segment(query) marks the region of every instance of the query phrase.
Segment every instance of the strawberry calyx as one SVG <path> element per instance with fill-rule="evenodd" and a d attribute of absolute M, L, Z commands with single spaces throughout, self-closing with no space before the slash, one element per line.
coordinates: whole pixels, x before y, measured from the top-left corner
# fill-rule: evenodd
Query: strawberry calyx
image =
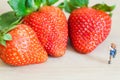
<path fill-rule="evenodd" d="M 98 10 L 101 10 L 108 13 L 111 17 L 112 15 L 111 11 L 112 12 L 115 8 L 115 5 L 111 6 L 110 6 L 106 4 L 97 4 L 91 7 Z"/>
<path fill-rule="evenodd" d="M 90 0 L 64 0 L 64 2 L 60 3 L 58 7 L 65 10 L 66 12 L 70 13 L 74 10 L 78 8 L 87 7 L 88 7 L 89 1 Z M 115 8 L 115 5 L 111 6 L 110 6 L 106 4 L 95 4 L 95 5 L 90 8 L 93 8 L 99 10 L 101 10 L 108 13 L 108 14 L 112 15 L 111 11 L 112 12 Z"/>
<path fill-rule="evenodd" d="M 8 0 L 8 2 L 11 7 L 16 13 L 17 16 L 19 16 L 23 17 L 35 11 L 39 10 L 40 7 L 48 5 L 49 6 L 54 4 L 59 1 L 57 0 Z"/>
<path fill-rule="evenodd" d="M 0 44 L 4 46 L 6 46 L 6 41 L 12 40 L 12 37 L 8 32 L 17 27 L 15 25 L 19 23 L 20 23 L 21 17 L 17 17 L 15 14 L 15 12 L 11 11 L 6 13 L 5 13 L 1 15 L 0 16 Z"/>
<path fill-rule="evenodd" d="M 64 0 L 64 2 L 60 3 L 58 7 L 65 10 L 66 12 L 71 13 L 71 12 L 79 7 L 88 7 L 89 0 Z"/>
<path fill-rule="evenodd" d="M 8 2 L 11 7 L 16 13 L 17 16 L 24 16 L 32 12 L 32 11 L 36 11 L 39 7 L 41 3 L 41 0 L 8 0 Z"/>
<path fill-rule="evenodd" d="M 56 3 L 57 2 L 59 1 L 57 0 L 42 0 L 41 6 L 42 4 L 41 8 L 43 6 L 50 6 Z"/>

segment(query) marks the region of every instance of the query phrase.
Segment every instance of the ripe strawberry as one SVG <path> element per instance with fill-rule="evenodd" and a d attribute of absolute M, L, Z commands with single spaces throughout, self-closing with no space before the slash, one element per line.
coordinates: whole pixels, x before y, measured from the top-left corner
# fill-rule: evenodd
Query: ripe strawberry
<path fill-rule="evenodd" d="M 54 57 L 59 57 L 64 55 L 66 50 L 67 43 L 68 37 L 68 27 L 66 18 L 62 10 L 56 7 L 54 7 L 51 5 L 55 3 L 59 0 L 38 0 L 38 1 L 36 0 L 32 1 L 32 2 L 24 0 L 25 1 L 17 0 L 17 3 L 16 0 L 10 0 L 8 1 L 10 5 L 16 13 L 16 15 L 23 17 L 22 23 L 29 25 L 36 33 L 38 37 L 39 40 L 44 47 L 48 54 Z M 14 2 L 16 2 L 16 5 L 14 5 Z M 22 3 L 24 4 L 19 4 Z"/>
<path fill-rule="evenodd" d="M 107 13 L 105 13 L 105 11 L 109 11 L 113 10 L 113 5 L 112 8 L 108 6 L 105 4 L 98 4 L 94 6 L 92 7 L 94 8 L 91 8 L 87 7 L 88 2 L 86 3 L 87 0 L 79 0 L 81 1 L 79 5 L 78 6 L 82 7 L 80 8 L 75 8 L 78 5 L 73 6 L 75 5 L 73 4 L 78 4 L 78 2 L 80 1 L 76 0 L 76 2 L 71 0 L 68 4 L 72 4 L 72 9 L 74 6 L 75 9 L 71 12 L 69 19 L 68 18 L 69 32 L 70 40 L 72 44 L 76 51 L 77 50 L 79 52 L 84 54 L 89 53 L 92 51 L 101 43 L 106 39 L 111 29 L 111 18 L 109 14 Z M 67 9 L 65 10 L 71 10 L 69 9 L 65 8 Z"/>
<path fill-rule="evenodd" d="M 6 42 L 6 46 L 2 46 L 0 43 L 0 58 L 6 63 L 10 65 L 17 66 L 21 66 L 30 64 L 41 63 L 46 61 L 48 57 L 46 52 L 43 47 L 40 43 L 37 37 L 35 32 L 28 26 L 23 24 L 20 24 L 15 26 L 17 27 L 9 32 L 9 33 L 12 37 L 12 40 Z"/>
<path fill-rule="evenodd" d="M 88 53 L 94 50 L 97 46 L 99 44 L 105 40 L 109 33 L 111 28 L 111 19 L 109 15 L 102 11 L 93 9 L 91 8 L 81 8 L 74 10 L 71 14 L 69 18 L 69 23 L 68 21 L 69 27 L 69 31 L 71 42 L 74 48 L 78 51 L 82 53 Z"/>
<path fill-rule="evenodd" d="M 66 48 L 67 44 L 68 36 L 68 31 L 66 18 L 64 14 L 59 8 L 51 6 L 44 6 L 46 7 L 42 7 L 38 12 L 34 12 L 27 16 L 23 19 L 23 23 L 28 25 L 32 27 L 32 29 L 36 32 L 39 39 L 42 44 L 46 50 L 49 55 L 56 57 L 63 56 L 65 53 Z"/>

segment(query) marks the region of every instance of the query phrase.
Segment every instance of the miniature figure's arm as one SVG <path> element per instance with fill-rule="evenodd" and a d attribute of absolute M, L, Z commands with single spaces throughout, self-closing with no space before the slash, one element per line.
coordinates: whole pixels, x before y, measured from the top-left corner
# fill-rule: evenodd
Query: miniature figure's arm
<path fill-rule="evenodd" d="M 112 50 L 114 49 L 111 47 L 109 47 L 109 51 Z"/>

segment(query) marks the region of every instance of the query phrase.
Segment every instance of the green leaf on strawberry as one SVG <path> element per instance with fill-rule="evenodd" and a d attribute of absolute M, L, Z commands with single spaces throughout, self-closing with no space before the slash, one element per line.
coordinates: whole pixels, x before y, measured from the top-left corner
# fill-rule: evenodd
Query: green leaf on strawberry
<path fill-rule="evenodd" d="M 25 1 L 27 0 L 9 0 L 8 2 L 12 8 L 13 8 L 17 15 L 18 16 L 22 16 L 27 14 L 26 8 L 25 5 Z"/>
<path fill-rule="evenodd" d="M 61 3 L 57 6 L 61 9 L 65 8 L 64 7 L 64 2 Z"/>
<path fill-rule="evenodd" d="M 16 12 L 17 16 L 24 16 L 32 12 L 37 10 L 40 6 L 41 2 L 41 0 L 9 0 L 8 2 L 15 12 Z"/>
<path fill-rule="evenodd" d="M 70 0 L 70 3 L 74 6 L 79 7 L 88 6 L 89 0 Z"/>
<path fill-rule="evenodd" d="M 57 0 L 42 0 L 42 5 L 44 6 L 46 5 L 50 6 L 56 3 L 57 2 L 59 1 Z"/>
<path fill-rule="evenodd" d="M 90 0 L 64 0 L 64 2 L 60 3 L 59 7 L 63 9 L 65 9 L 66 12 L 70 13 L 74 10 L 78 8 L 87 7 L 88 7 L 89 1 Z M 105 12 L 107 12 L 111 17 L 112 13 L 110 13 L 114 10 L 115 6 L 116 5 L 110 6 L 106 4 L 97 4 L 93 6 L 90 8 L 98 9 L 96 10 L 101 10 Z"/>
<path fill-rule="evenodd" d="M 66 12 L 71 13 L 71 12 L 79 7 L 87 7 L 89 2 L 89 0 L 71 0 L 67 1 L 69 0 L 63 0 L 65 1 L 61 3 L 57 6 L 60 7 L 58 8 L 65 9 Z"/>
<path fill-rule="evenodd" d="M 41 6 L 49 5 L 49 6 L 54 4 L 59 0 L 8 0 L 8 2 L 12 9 L 15 11 L 17 16 L 19 16 L 23 17 L 33 12 L 38 10 Z"/>
<path fill-rule="evenodd" d="M 75 7 L 70 3 L 72 2 L 67 2 L 67 0 L 65 0 L 64 3 L 65 10 L 68 12 L 71 12 L 75 9 L 77 8 Z"/>
<path fill-rule="evenodd" d="M 46 0 L 48 1 L 48 5 L 52 5 L 56 3 L 57 2 L 59 1 L 57 0 Z"/>
<path fill-rule="evenodd" d="M 3 38 L 5 40 L 12 40 L 12 36 L 8 33 L 4 35 Z"/>
<path fill-rule="evenodd" d="M 0 39 L 0 44 L 4 46 L 6 46 L 6 41 L 2 39 Z"/>
<path fill-rule="evenodd" d="M 106 12 L 110 12 L 114 10 L 115 6 L 116 5 L 110 6 L 109 6 L 106 4 L 97 4 L 92 7 L 92 8 L 105 11 Z"/>
<path fill-rule="evenodd" d="M 17 16 L 16 18 L 15 12 L 11 11 L 6 13 L 5 13 L 1 15 L 0 16 L 0 27 L 1 25 L 0 29 L 3 28 L 10 26 L 9 25 L 19 19 L 18 18 Z"/>
<path fill-rule="evenodd" d="M 12 40 L 12 36 L 8 33 L 7 34 L 3 34 L 2 38 L 1 36 L 0 39 L 0 44 L 3 44 L 1 45 L 6 46 L 6 41 L 11 40 Z"/>
<path fill-rule="evenodd" d="M 111 10 L 112 12 L 115 8 L 115 5 L 111 6 L 109 6 L 106 4 L 97 4 L 91 7 L 98 10 L 101 10 L 105 12 L 108 12 L 109 15 L 112 16 Z"/>
<path fill-rule="evenodd" d="M 65 9 L 65 11 L 70 13 L 71 12 L 75 9 L 76 9 L 76 6 L 73 6 L 73 3 L 66 0 L 63 0 L 65 1 L 61 3 L 57 6 L 60 7 L 58 8 Z"/>
<path fill-rule="evenodd" d="M 5 14 L 0 15 L 0 45 L 1 43 L 4 47 L 6 45 L 6 41 L 11 40 L 12 40 L 12 36 L 9 34 L 8 33 L 9 31 L 17 27 L 14 26 L 19 23 L 21 19 L 21 17 L 17 17 L 15 13 L 16 12 L 10 11 L 12 12 L 3 13 Z"/>
<path fill-rule="evenodd" d="M 26 14 L 30 13 L 37 10 L 40 6 L 41 2 L 41 0 L 25 0 L 25 4 L 24 5 L 26 9 L 24 9 L 28 12 Z"/>

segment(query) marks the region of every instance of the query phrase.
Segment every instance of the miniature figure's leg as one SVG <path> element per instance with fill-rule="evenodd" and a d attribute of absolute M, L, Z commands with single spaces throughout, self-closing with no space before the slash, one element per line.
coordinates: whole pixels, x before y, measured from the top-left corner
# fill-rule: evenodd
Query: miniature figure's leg
<path fill-rule="evenodd" d="M 116 55 L 116 51 L 113 56 L 114 59 Z"/>
<path fill-rule="evenodd" d="M 113 58 L 115 58 L 115 54 L 116 55 L 114 52 Z"/>
<path fill-rule="evenodd" d="M 109 58 L 108 64 L 111 64 L 111 54 Z"/>

